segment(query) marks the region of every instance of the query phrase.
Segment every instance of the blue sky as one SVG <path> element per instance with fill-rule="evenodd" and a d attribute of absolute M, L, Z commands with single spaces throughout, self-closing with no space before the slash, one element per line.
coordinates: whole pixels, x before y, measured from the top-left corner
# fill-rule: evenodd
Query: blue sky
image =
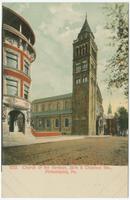
<path fill-rule="evenodd" d="M 122 91 L 115 89 L 112 90 L 112 95 L 110 95 L 110 91 L 107 90 L 107 85 L 104 79 L 109 75 L 106 73 L 104 73 L 104 67 L 107 61 L 113 53 L 112 47 L 108 46 L 108 38 L 111 34 L 111 32 L 103 28 L 106 22 L 105 12 L 103 8 L 105 4 L 108 6 L 111 4 L 95 3 L 4 3 L 4 5 L 12 9 L 24 17 L 30 24 L 35 33 L 36 39 L 35 47 L 37 56 L 35 61 L 32 65 L 32 74 L 31 99 L 42 98 L 72 92 L 72 45 L 73 41 L 77 36 L 84 22 L 86 14 L 87 13 L 88 22 L 95 37 L 95 41 L 98 47 L 98 83 L 101 90 L 102 95 L 103 99 L 103 103 L 105 114 L 107 111 L 108 105 L 111 101 L 113 113 L 118 107 L 122 105 L 127 106 L 127 102 L 123 95 Z"/>

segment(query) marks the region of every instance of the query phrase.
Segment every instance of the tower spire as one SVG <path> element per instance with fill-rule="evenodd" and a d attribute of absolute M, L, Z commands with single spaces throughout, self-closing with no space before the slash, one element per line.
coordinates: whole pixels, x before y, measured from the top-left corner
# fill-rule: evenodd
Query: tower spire
<path fill-rule="evenodd" d="M 83 34 L 85 34 L 88 33 L 86 34 L 91 33 L 93 35 L 93 34 L 88 23 L 87 16 L 87 11 L 85 15 L 85 20 L 83 25 L 81 29 L 79 35 L 78 33 L 78 37 Z M 93 37 L 94 37 L 95 36 L 93 36 Z"/>
<path fill-rule="evenodd" d="M 109 103 L 108 110 L 108 114 L 112 114 L 112 108 L 111 103 Z"/>
<path fill-rule="evenodd" d="M 87 13 L 86 11 L 85 20 L 87 20 Z"/>

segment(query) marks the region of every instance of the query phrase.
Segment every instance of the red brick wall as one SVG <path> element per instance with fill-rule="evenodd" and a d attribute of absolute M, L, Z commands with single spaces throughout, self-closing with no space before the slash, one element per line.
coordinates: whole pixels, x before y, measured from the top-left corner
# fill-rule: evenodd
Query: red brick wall
<path fill-rule="evenodd" d="M 21 72 L 19 71 L 15 71 L 12 69 L 4 69 L 4 74 L 7 75 L 17 78 L 21 80 L 20 83 L 20 97 L 24 98 L 23 97 L 23 86 L 24 82 L 27 82 L 29 84 L 31 83 L 31 79 L 22 73 L 23 72 L 24 62 L 24 57 L 26 57 L 31 63 L 31 60 L 23 51 L 18 48 L 6 43 L 4 45 L 5 47 L 13 50 L 19 53 L 20 53 L 20 68 Z"/>

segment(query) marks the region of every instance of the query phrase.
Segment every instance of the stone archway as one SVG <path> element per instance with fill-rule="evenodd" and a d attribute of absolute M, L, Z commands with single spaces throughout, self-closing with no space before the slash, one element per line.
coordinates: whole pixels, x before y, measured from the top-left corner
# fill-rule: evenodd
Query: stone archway
<path fill-rule="evenodd" d="M 25 130 L 25 117 L 23 113 L 21 111 L 17 110 L 12 110 L 14 111 L 10 111 L 8 115 L 9 117 L 8 124 L 9 122 L 9 132 L 23 132 L 24 134 Z"/>

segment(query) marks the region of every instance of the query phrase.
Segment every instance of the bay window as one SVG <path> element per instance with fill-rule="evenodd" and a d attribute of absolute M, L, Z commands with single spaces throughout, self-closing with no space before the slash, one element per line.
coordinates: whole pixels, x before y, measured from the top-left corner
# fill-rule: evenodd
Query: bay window
<path fill-rule="evenodd" d="M 9 67 L 16 69 L 18 68 L 18 55 L 14 54 L 15 53 L 9 52 L 7 51 L 6 53 L 7 65 Z"/>

